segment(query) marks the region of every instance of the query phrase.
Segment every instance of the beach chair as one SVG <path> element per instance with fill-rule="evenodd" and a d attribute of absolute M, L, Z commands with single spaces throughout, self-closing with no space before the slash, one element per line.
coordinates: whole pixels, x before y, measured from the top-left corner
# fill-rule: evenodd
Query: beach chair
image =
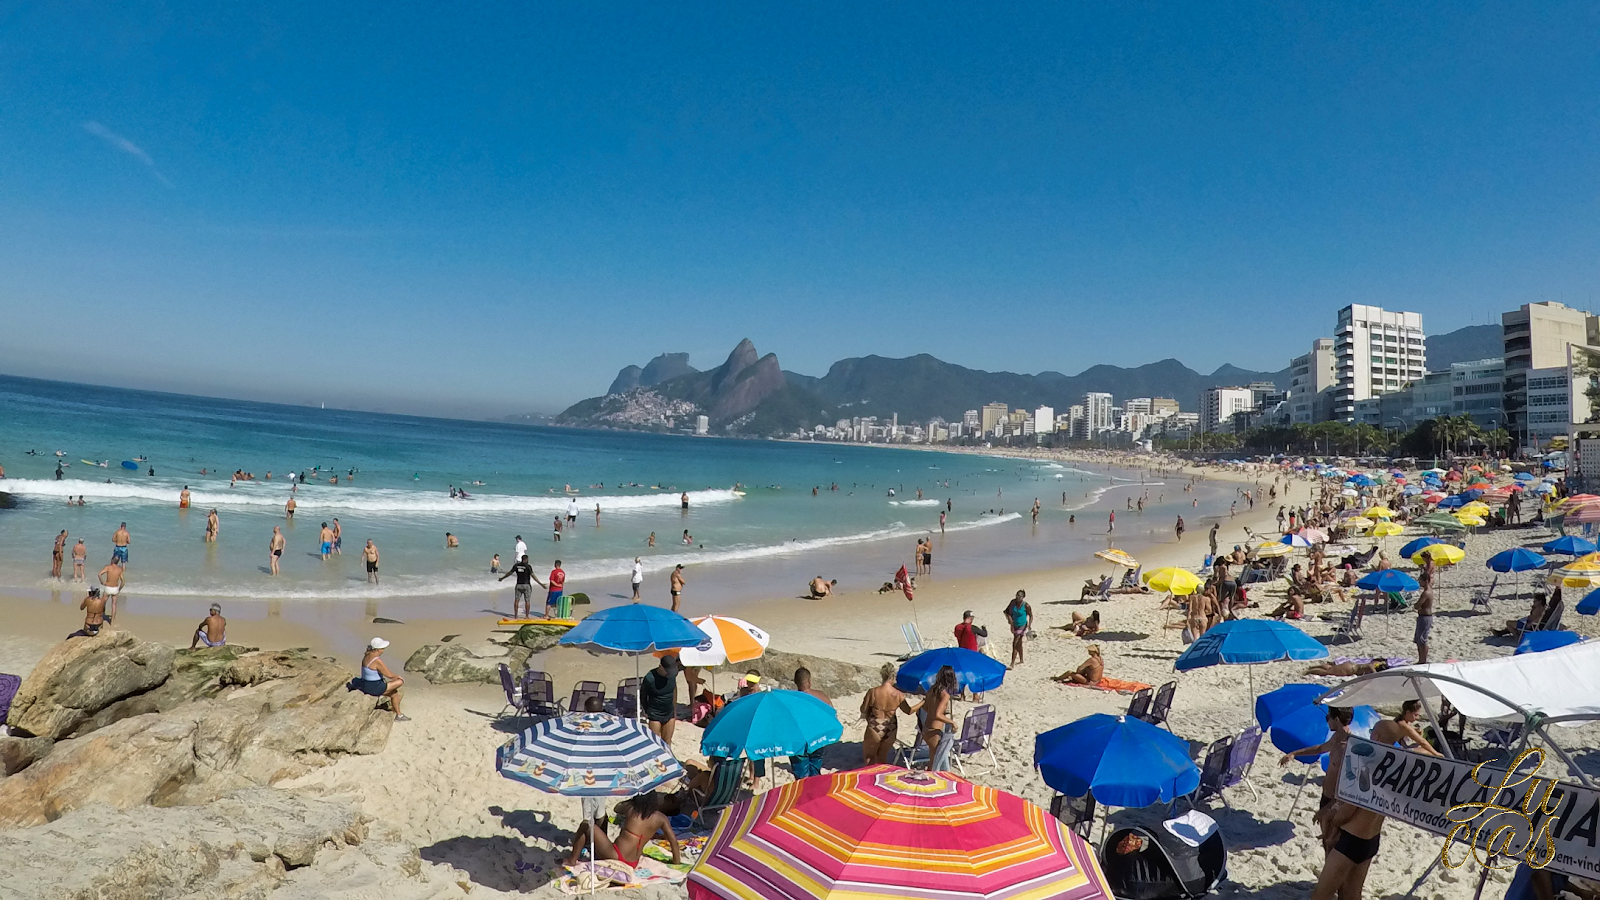
<path fill-rule="evenodd" d="M 498 666 L 501 685 L 505 694 L 506 704 L 495 718 L 501 718 L 509 711 L 513 711 L 519 715 L 523 714 L 525 708 L 522 687 L 514 681 L 510 668 L 503 663 Z"/>
<path fill-rule="evenodd" d="M 1227 768 L 1223 777 L 1221 787 L 1226 788 L 1242 784 L 1250 789 L 1253 798 L 1259 801 L 1259 795 L 1248 776 L 1253 766 L 1263 734 L 1258 726 L 1251 726 L 1234 738 L 1230 748 Z M 1224 804 L 1228 803 L 1223 796 Z M 1222 797 L 1220 789 L 1218 795 Z"/>
<path fill-rule="evenodd" d="M 1130 700 L 1126 713 L 1128 718 L 1145 719 L 1153 701 L 1153 689 L 1145 688 L 1137 691 Z"/>
<path fill-rule="evenodd" d="M 1152 725 L 1166 725 L 1177 685 L 1175 680 L 1162 685 L 1156 692 L 1148 713 L 1140 718 Z"/>
<path fill-rule="evenodd" d="M 1197 804 L 1213 796 L 1221 797 L 1223 782 L 1228 770 L 1233 740 L 1233 736 L 1226 736 L 1211 743 L 1207 748 L 1201 762 L 1201 777 L 1197 788 L 1186 797 L 1191 808 L 1197 808 Z"/>
<path fill-rule="evenodd" d="M 1535 625 L 1524 630 L 1556 631 L 1560 629 L 1564 608 L 1564 597 L 1550 603 L 1541 622 Z"/>
<path fill-rule="evenodd" d="M 547 674 L 540 671 L 528 670 L 523 673 L 521 684 L 521 695 L 526 715 L 540 717 L 562 716 L 565 712 L 554 695 L 553 684 Z"/>
<path fill-rule="evenodd" d="M 1052 815 L 1080 837 L 1088 841 L 1092 832 L 1096 802 L 1091 792 L 1083 797 L 1070 797 L 1058 794 L 1052 798 L 1049 809 Z"/>
<path fill-rule="evenodd" d="M 692 808 L 689 814 L 692 820 L 691 830 L 713 829 L 721 812 L 735 802 L 740 789 L 746 762 L 743 758 L 712 757 L 711 782 L 708 794 L 702 798 L 691 793 L 689 797 Z"/>
<path fill-rule="evenodd" d="M 964 717 L 961 731 L 954 737 L 956 741 L 951 754 L 952 765 L 959 776 L 969 777 L 966 760 L 986 753 L 989 761 L 988 769 L 974 770 L 973 774 L 986 774 L 998 768 L 998 762 L 990 746 L 995 722 L 995 712 L 992 705 L 980 704 L 971 708 Z"/>
<path fill-rule="evenodd" d="M 1085 584 L 1080 594 L 1080 604 L 1094 601 L 1108 601 L 1114 581 L 1113 576 L 1107 575 L 1095 586 Z"/>
<path fill-rule="evenodd" d="M 585 711 L 587 700 L 591 697 L 598 697 L 603 705 L 606 697 L 603 685 L 596 681 L 580 681 L 574 687 L 569 700 L 567 708 L 568 712 L 580 713 Z"/>
<path fill-rule="evenodd" d="M 903 636 L 908 646 L 908 653 L 905 658 L 913 657 L 931 649 L 935 649 L 937 645 L 923 640 L 915 623 L 903 623 L 901 627 Z"/>
<path fill-rule="evenodd" d="M 1485 614 L 1494 614 L 1491 603 L 1493 587 L 1492 583 L 1489 590 L 1481 593 L 1474 591 L 1470 598 L 1470 611 L 1475 612 L 1480 611 Z"/>
<path fill-rule="evenodd" d="M 1362 639 L 1361 628 L 1364 609 L 1365 599 L 1359 595 L 1349 613 L 1337 621 L 1332 639 L 1334 643 L 1342 639 L 1356 641 Z"/>
<path fill-rule="evenodd" d="M 634 718 L 638 716 L 638 699 L 641 678 L 631 677 L 622 680 L 618 683 L 615 697 L 609 702 L 610 709 L 613 714 L 627 718 Z"/>

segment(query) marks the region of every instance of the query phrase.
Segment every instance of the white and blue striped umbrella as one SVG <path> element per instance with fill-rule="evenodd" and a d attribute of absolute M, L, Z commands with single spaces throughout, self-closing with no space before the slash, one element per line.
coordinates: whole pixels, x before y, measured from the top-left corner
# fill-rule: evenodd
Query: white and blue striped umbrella
<path fill-rule="evenodd" d="M 578 713 L 541 721 L 500 747 L 496 754 L 496 769 L 505 777 L 520 781 L 545 792 L 567 796 L 635 796 L 684 775 L 684 770 L 666 745 L 641 722 L 602 713 Z"/>

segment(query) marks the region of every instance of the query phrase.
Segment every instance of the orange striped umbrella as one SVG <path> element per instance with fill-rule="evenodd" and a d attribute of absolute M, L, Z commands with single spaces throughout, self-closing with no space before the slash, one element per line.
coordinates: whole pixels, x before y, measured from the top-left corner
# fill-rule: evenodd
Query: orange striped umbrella
<path fill-rule="evenodd" d="M 1091 848 L 1063 824 L 1024 799 L 944 773 L 922 772 L 881 765 L 802 779 L 734 805 L 724 813 L 688 880 L 689 900 L 903 900 L 934 897 L 967 900 L 1087 900 L 1112 897 Z"/>

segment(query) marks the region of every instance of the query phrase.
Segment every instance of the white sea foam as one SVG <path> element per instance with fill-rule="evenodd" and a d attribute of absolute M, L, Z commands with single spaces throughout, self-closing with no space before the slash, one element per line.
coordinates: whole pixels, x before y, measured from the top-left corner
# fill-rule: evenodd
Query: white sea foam
<path fill-rule="evenodd" d="M 943 501 L 936 499 L 914 499 L 910 500 L 890 500 L 889 504 L 895 506 L 908 506 L 917 507 L 938 506 L 943 505 Z"/>
<path fill-rule="evenodd" d="M 474 493 L 469 500 L 453 499 L 446 494 L 411 490 L 324 485 L 309 485 L 291 495 L 289 482 L 247 482 L 230 489 L 191 485 L 191 503 L 194 508 L 282 508 L 292 495 L 300 512 L 351 511 L 382 513 L 429 514 L 544 513 L 563 512 L 574 498 L 586 512 L 597 502 L 606 512 L 675 507 L 681 502 L 678 491 L 631 495 L 591 494 L 524 496 Z M 59 481 L 40 479 L 9 479 L 4 482 L 4 491 L 20 496 L 63 501 L 65 497 L 83 495 L 92 505 L 176 505 L 181 485 L 143 482 L 110 483 L 71 478 Z M 688 491 L 692 505 L 727 503 L 739 499 L 740 494 L 730 489 Z"/>

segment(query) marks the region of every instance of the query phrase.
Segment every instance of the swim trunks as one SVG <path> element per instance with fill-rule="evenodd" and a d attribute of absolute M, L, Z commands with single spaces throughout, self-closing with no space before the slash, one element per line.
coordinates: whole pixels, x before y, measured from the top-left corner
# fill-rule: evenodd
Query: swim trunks
<path fill-rule="evenodd" d="M 370 573 L 378 571 L 378 563 L 369 559 L 366 563 L 366 571 Z"/>
<path fill-rule="evenodd" d="M 1419 644 L 1427 644 L 1434 622 L 1434 616 L 1430 615 L 1418 615 L 1416 619 L 1413 642 Z"/>
<path fill-rule="evenodd" d="M 562 598 L 564 591 L 559 589 L 553 589 L 548 592 L 547 596 L 546 607 L 554 607 Z"/>
<path fill-rule="evenodd" d="M 103 591 L 107 597 L 114 597 L 118 595 L 121 589 L 119 586 L 106 586 Z"/>
<path fill-rule="evenodd" d="M 275 549 L 272 551 L 274 557 L 281 557 L 283 550 L 281 549 Z"/>
<path fill-rule="evenodd" d="M 1358 838 L 1341 828 L 1333 850 L 1343 855 L 1354 864 L 1359 865 L 1375 857 L 1379 849 L 1381 836 L 1374 836 L 1370 838 Z"/>
<path fill-rule="evenodd" d="M 326 555 L 330 554 L 332 550 L 332 542 L 326 541 L 321 543 L 321 554 Z"/>
<path fill-rule="evenodd" d="M 203 644 L 207 647 L 213 647 L 224 646 L 226 642 L 225 636 L 220 640 L 214 643 L 209 640 L 203 629 L 196 631 L 196 636 L 199 642 Z"/>
<path fill-rule="evenodd" d="M 125 545 L 121 546 L 114 546 L 113 551 L 113 556 L 121 562 L 126 563 L 128 560 L 128 547 Z"/>
<path fill-rule="evenodd" d="M 83 631 L 86 636 L 95 636 L 99 633 L 103 626 L 103 623 L 96 623 L 92 624 L 86 623 L 83 628 Z"/>

